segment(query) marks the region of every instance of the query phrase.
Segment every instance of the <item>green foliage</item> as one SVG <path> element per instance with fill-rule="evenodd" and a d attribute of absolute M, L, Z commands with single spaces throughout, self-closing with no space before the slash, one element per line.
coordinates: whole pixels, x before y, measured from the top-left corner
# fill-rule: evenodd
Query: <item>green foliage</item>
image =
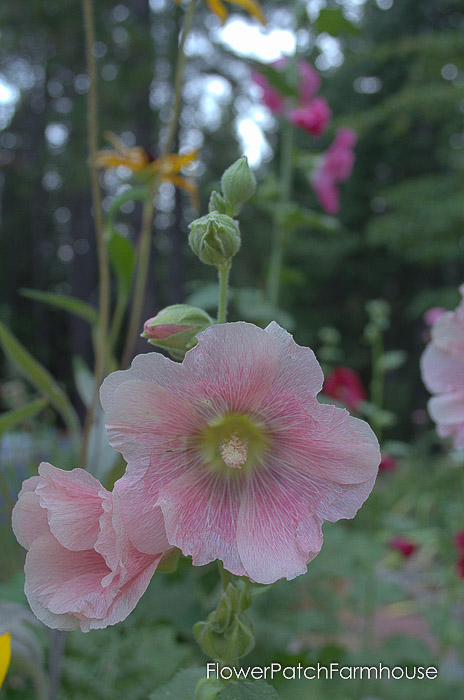
<path fill-rule="evenodd" d="M 64 295 L 43 292 L 31 289 L 21 289 L 20 292 L 22 296 L 33 300 L 56 307 L 74 314 L 93 325 L 97 325 L 98 321 L 98 315 L 95 309 L 85 302 L 76 298 Z"/>
<path fill-rule="evenodd" d="M 194 700 L 195 688 L 197 683 L 205 674 L 204 668 L 193 668 L 179 671 L 172 680 L 154 692 L 149 696 L 150 700 Z"/>
<path fill-rule="evenodd" d="M 42 410 L 47 405 L 47 401 L 44 399 L 37 399 L 23 407 L 0 414 L 0 436 L 5 433 L 10 431 L 25 420 L 34 416 Z"/>
<path fill-rule="evenodd" d="M 131 289 L 135 266 L 135 250 L 130 240 L 120 234 L 112 228 L 107 243 L 111 264 L 117 278 L 119 294 L 124 300 L 128 299 Z"/>
<path fill-rule="evenodd" d="M 351 35 L 355 35 L 359 34 L 359 28 L 347 19 L 344 15 L 342 9 L 322 8 L 319 13 L 314 25 L 316 29 L 319 33 L 326 33 L 334 37 L 337 37 L 344 34 Z"/>
<path fill-rule="evenodd" d="M 235 682 L 229 682 L 220 695 L 221 700 L 279 700 L 280 697 L 272 687 L 264 681 L 243 681 Z"/>

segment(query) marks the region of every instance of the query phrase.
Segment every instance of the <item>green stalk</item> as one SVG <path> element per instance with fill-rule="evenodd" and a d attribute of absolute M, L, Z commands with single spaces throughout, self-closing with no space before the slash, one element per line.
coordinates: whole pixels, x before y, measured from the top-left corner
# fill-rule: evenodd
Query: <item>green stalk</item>
<path fill-rule="evenodd" d="M 279 200 L 278 204 L 279 208 L 274 218 L 273 237 L 267 281 L 267 299 L 273 311 L 277 308 L 279 299 L 280 283 L 281 273 L 284 255 L 285 236 L 286 232 L 282 224 L 281 213 L 279 210 L 284 208 L 288 203 L 290 199 L 292 182 L 292 159 L 293 137 L 293 126 L 284 119 L 282 127 L 281 152 L 279 180 Z"/>
<path fill-rule="evenodd" d="M 196 0 L 190 0 L 187 10 L 186 10 L 179 49 L 174 82 L 174 91 L 172 109 L 167 135 L 162 152 L 163 155 L 170 153 L 175 139 L 182 100 L 182 92 L 186 60 L 185 51 L 185 46 L 187 38 L 192 28 L 195 8 L 195 4 Z"/>
<path fill-rule="evenodd" d="M 110 304 L 110 276 L 108 254 L 104 234 L 103 213 L 96 161 L 98 146 L 98 108 L 97 69 L 95 56 L 93 51 L 96 39 L 95 32 L 95 21 L 92 0 L 83 0 L 83 6 L 87 68 L 90 82 L 88 98 L 88 118 L 87 123 L 90 173 L 98 260 L 99 282 L 99 320 L 94 372 L 94 390 L 92 400 L 88 410 L 83 430 L 83 437 L 80 455 L 80 466 L 85 468 L 90 430 L 93 421 L 98 398 L 98 391 L 105 375 L 107 339 Z"/>
<path fill-rule="evenodd" d="M 217 323 L 225 323 L 227 319 L 227 303 L 228 281 L 229 273 L 231 266 L 231 262 L 229 261 L 219 266 L 218 265 L 219 285 L 219 291 L 218 314 Z"/>
<path fill-rule="evenodd" d="M 122 358 L 122 368 L 127 367 L 130 363 L 140 324 L 140 320 L 149 268 L 149 264 L 151 236 L 151 230 L 154 214 L 154 208 L 153 199 L 156 189 L 155 187 L 149 199 L 144 206 L 142 227 L 139 238 L 136 273 L 136 280 L 130 315 L 128 334 Z M 178 126 L 178 122 L 182 100 L 182 92 L 186 59 L 184 48 L 188 36 L 192 28 L 195 6 L 195 0 L 190 0 L 185 16 L 174 81 L 174 90 L 172 111 L 168 128 L 167 136 L 162 151 L 163 157 L 171 152 Z"/>

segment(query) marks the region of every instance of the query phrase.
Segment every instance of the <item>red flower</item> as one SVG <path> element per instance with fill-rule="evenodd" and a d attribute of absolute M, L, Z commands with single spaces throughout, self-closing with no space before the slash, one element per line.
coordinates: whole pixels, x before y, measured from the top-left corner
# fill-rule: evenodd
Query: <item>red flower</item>
<path fill-rule="evenodd" d="M 409 558 L 418 549 L 417 545 L 407 538 L 403 537 L 395 537 L 390 541 L 388 546 L 393 549 L 401 553 L 405 558 Z"/>
<path fill-rule="evenodd" d="M 362 401 L 366 399 L 367 395 L 359 376 L 355 371 L 347 367 L 337 367 L 326 379 L 324 383 L 323 390 L 326 395 L 345 404 L 350 411 L 357 411 Z"/>
<path fill-rule="evenodd" d="M 391 455 L 382 453 L 381 457 L 381 461 L 379 467 L 379 471 L 390 472 L 394 472 L 397 468 L 397 462 L 395 458 Z"/>
<path fill-rule="evenodd" d="M 456 534 L 454 539 L 455 543 L 455 545 L 460 552 L 464 559 L 464 530 L 462 530 Z"/>
<path fill-rule="evenodd" d="M 458 563 L 458 573 L 460 577 L 464 579 L 464 556 L 463 556 Z"/>

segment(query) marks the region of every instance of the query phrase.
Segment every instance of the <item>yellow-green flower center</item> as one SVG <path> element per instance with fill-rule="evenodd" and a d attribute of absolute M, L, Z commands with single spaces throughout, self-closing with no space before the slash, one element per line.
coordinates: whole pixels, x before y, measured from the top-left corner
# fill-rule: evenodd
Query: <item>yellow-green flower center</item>
<path fill-rule="evenodd" d="M 229 469 L 239 472 L 248 471 L 261 464 L 270 444 L 271 438 L 270 432 L 259 419 L 245 415 L 230 413 L 221 416 L 213 421 L 194 438 L 194 448 L 200 451 L 202 457 L 210 468 L 217 470 L 229 471 Z"/>

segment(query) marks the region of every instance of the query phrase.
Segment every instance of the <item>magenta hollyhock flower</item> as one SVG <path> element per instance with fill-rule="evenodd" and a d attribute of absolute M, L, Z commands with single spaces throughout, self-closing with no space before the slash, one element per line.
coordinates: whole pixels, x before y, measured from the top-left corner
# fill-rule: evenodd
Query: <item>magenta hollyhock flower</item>
<path fill-rule="evenodd" d="M 359 410 L 360 404 L 367 398 L 367 394 L 365 390 L 360 377 L 357 372 L 348 367 L 341 366 L 334 369 L 330 375 L 324 380 L 323 390 L 324 394 L 346 405 L 349 410 L 355 411 Z"/>
<path fill-rule="evenodd" d="M 330 122 L 331 116 L 331 110 L 326 100 L 320 97 L 316 97 L 309 102 L 294 109 L 290 110 L 288 117 L 291 123 L 309 133 L 315 136 L 321 136 L 326 130 Z"/>
<path fill-rule="evenodd" d="M 325 152 L 321 155 L 317 167 L 309 174 L 309 181 L 315 192 L 323 209 L 330 214 L 336 214 L 339 209 L 339 192 L 338 183 L 345 181 L 351 174 L 355 160 L 354 149 L 356 138 L 355 132 L 347 128 L 342 128 L 337 131 L 335 139 Z"/>
<path fill-rule="evenodd" d="M 389 547 L 394 550 L 398 551 L 404 558 L 408 558 L 413 555 L 417 551 L 418 546 L 408 538 L 399 536 L 392 539 L 389 543 Z"/>
<path fill-rule="evenodd" d="M 322 546 L 322 522 L 353 517 L 372 489 L 380 459 L 379 445 L 370 427 L 341 408 L 319 404 L 316 398 L 322 387 L 323 373 L 311 349 L 298 346 L 287 332 L 273 322 L 264 330 L 248 322 L 217 324 L 198 334 L 198 345 L 188 351 L 183 362 L 178 364 L 155 352 L 137 356 L 129 370 L 115 372 L 105 379 L 100 391 L 110 442 L 128 461 L 127 471 L 119 483 L 125 486 L 124 513 L 132 544 L 142 552 L 151 553 L 156 546 L 159 518 L 164 517 L 168 542 L 192 557 L 194 566 L 220 559 L 227 570 L 260 583 L 270 583 L 282 577 L 293 578 L 305 572 L 308 562 L 316 556 Z M 137 524 L 143 522 L 143 533 Z"/>
<path fill-rule="evenodd" d="M 321 83 L 321 79 L 320 75 L 314 67 L 306 60 L 300 60 L 298 63 L 298 71 L 300 79 L 299 84 L 299 95 L 301 103 L 306 103 L 311 101 L 320 88 Z"/>
<path fill-rule="evenodd" d="M 428 402 L 428 408 L 431 418 L 437 425 L 437 431 L 440 437 L 452 437 L 454 446 L 458 448 L 464 448 L 464 301 L 462 300 L 455 311 L 445 313 L 431 326 L 431 341 L 424 352 L 421 359 L 421 371 L 423 381 L 427 389 L 434 395 Z M 460 293 L 464 298 L 464 284 L 460 288 Z"/>
<path fill-rule="evenodd" d="M 39 475 L 28 479 L 24 482 L 12 515 L 13 530 L 20 544 L 27 549 L 25 568 L 26 579 L 25 592 L 32 610 L 39 619 L 50 627 L 65 630 L 80 629 L 85 632 L 106 627 L 125 619 L 134 608 L 146 589 L 164 551 L 170 549 L 161 519 L 151 530 L 150 548 L 158 551 L 147 554 L 136 549 L 129 539 L 122 515 L 122 505 L 124 498 L 124 486 L 120 484 L 113 493 L 108 492 L 93 476 L 81 469 L 63 471 L 43 462 L 39 468 Z M 138 530 L 144 524 L 139 521 Z"/>
<path fill-rule="evenodd" d="M 271 85 L 265 76 L 255 70 L 251 76 L 253 81 L 262 88 L 262 94 L 261 98 L 263 103 L 273 112 L 279 115 L 283 113 L 285 109 L 285 99 L 277 89 Z"/>
<path fill-rule="evenodd" d="M 391 455 L 384 453 L 382 453 L 381 457 L 381 461 L 379 467 L 379 472 L 391 472 L 396 471 L 397 467 L 397 460 Z"/>
<path fill-rule="evenodd" d="M 464 530 L 458 532 L 455 536 L 455 544 L 457 548 L 461 553 L 464 557 Z"/>

